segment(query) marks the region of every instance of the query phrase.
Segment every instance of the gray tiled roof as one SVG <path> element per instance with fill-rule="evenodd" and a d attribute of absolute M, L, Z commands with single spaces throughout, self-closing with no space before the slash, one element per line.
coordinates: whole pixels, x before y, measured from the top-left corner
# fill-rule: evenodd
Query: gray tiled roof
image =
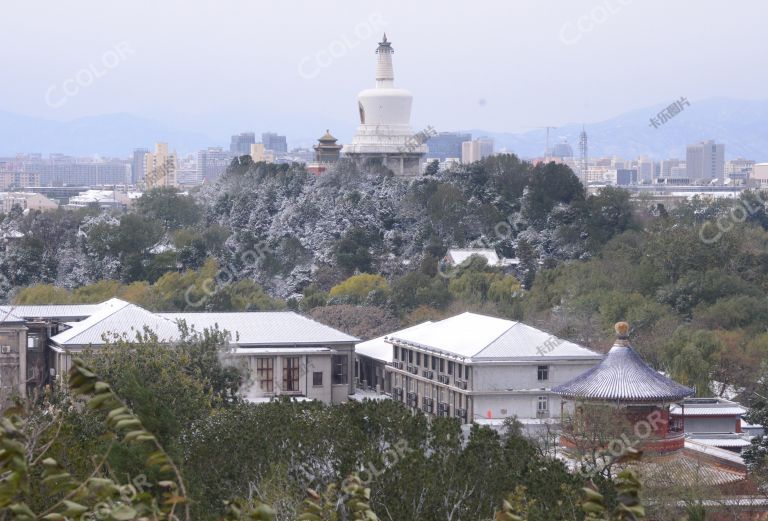
<path fill-rule="evenodd" d="M 27 319 L 33 319 L 38 318 L 68 320 L 85 318 L 96 312 L 104 303 L 98 304 L 80 304 L 70 305 L 66 304 L 60 305 L 27 305 L 5 306 L 0 307 L 4 312 L 11 308 L 14 315 Z"/>
<path fill-rule="evenodd" d="M 693 407 L 686 403 L 684 408 L 678 405 L 670 406 L 670 414 L 682 416 L 683 414 L 687 417 L 712 416 L 740 416 L 746 413 L 746 409 L 737 405 L 721 407 L 711 406 L 713 407 Z"/>
<path fill-rule="evenodd" d="M 251 345 L 257 346 L 272 345 L 311 345 L 348 344 L 357 343 L 359 339 L 293 312 L 206 312 L 202 313 L 157 313 L 157 315 L 175 323 L 179 320 L 184 320 L 187 325 L 199 331 L 217 326 L 221 330 L 225 330 L 231 333 L 231 343 L 244 347 Z"/>
<path fill-rule="evenodd" d="M 72 347 L 104 344 L 104 336 L 117 335 L 131 341 L 136 339 L 137 334 L 143 332 L 146 327 L 156 334 L 161 341 L 173 341 L 178 339 L 180 335 L 178 327 L 176 323 L 140 307 L 117 299 L 112 299 L 102 304 L 94 314 L 84 320 L 74 323 L 72 327 L 52 337 L 51 340 L 61 347 Z"/>
<path fill-rule="evenodd" d="M 466 312 L 422 327 L 405 329 L 388 335 L 385 339 L 390 343 L 438 351 L 470 361 L 485 362 L 489 361 L 512 360 L 570 359 L 599 360 L 601 355 L 579 345 L 553 336 L 546 332 L 519 322 Z"/>
<path fill-rule="evenodd" d="M 552 389 L 555 393 L 567 398 L 604 401 L 645 402 L 669 402 L 679 400 L 694 393 L 693 389 L 684 386 L 658 373 L 648 365 L 641 358 L 625 340 L 618 340 L 601 362 L 575 378 Z"/>
<path fill-rule="evenodd" d="M 5 323 L 11 324 L 12 323 L 25 323 L 25 320 L 18 314 L 15 306 L 0 306 L 0 324 Z"/>

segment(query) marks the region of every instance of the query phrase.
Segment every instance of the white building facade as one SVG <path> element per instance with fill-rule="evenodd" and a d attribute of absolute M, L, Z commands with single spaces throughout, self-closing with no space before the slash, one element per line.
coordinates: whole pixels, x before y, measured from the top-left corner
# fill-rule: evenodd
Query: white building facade
<path fill-rule="evenodd" d="M 354 392 L 354 346 L 358 339 L 292 312 L 168 313 L 155 313 L 119 299 L 114 298 L 99 304 L 82 305 L 16 306 L 20 331 L 29 329 L 38 341 L 27 346 L 24 338 L 19 337 L 18 347 L 8 347 L 9 354 L 17 353 L 16 358 L 6 357 L 0 360 L 0 367 L 6 359 L 14 366 L 14 373 L 23 374 L 32 359 L 38 362 L 33 368 L 50 377 L 40 381 L 41 386 L 55 379 L 64 379 L 70 368 L 72 357 L 85 350 L 97 351 L 106 344 L 105 338 L 120 337 L 132 342 L 145 327 L 153 332 L 161 344 L 171 344 L 181 339 L 181 323 L 199 332 L 215 329 L 229 333 L 228 350 L 222 354 L 223 360 L 240 368 L 247 379 L 241 390 L 243 397 L 251 402 L 264 402 L 280 396 L 334 403 L 346 402 Z M 3 377 L 0 386 L 12 380 Z M 0 311 L 7 313 L 10 308 L 5 306 Z M 4 329 L 0 334 L 0 341 L 4 338 Z"/>
<path fill-rule="evenodd" d="M 454 317 L 391 334 L 384 339 L 392 346 L 392 360 L 387 366 L 392 398 L 432 416 L 458 417 L 465 423 L 513 417 L 524 419 L 536 418 L 543 419 L 560 417 L 560 399 L 551 393 L 552 387 L 570 380 L 596 364 L 603 358 L 600 354 L 519 322 L 470 313 L 464 313 Z"/>

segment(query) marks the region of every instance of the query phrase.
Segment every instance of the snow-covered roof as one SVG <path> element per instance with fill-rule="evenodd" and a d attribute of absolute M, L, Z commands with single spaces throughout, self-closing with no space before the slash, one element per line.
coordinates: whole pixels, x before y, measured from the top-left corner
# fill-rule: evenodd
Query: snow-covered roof
<path fill-rule="evenodd" d="M 427 321 L 387 335 L 382 336 L 360 343 L 355 346 L 355 353 L 359 355 L 366 356 L 387 363 L 393 362 L 393 346 L 384 340 L 389 336 L 397 336 L 433 323 L 432 321 Z"/>
<path fill-rule="evenodd" d="M 500 260 L 494 249 L 448 249 L 447 256 L 453 264 L 458 265 L 469 259 L 471 256 L 476 255 L 485 258 L 489 266 L 496 266 L 500 265 Z"/>
<path fill-rule="evenodd" d="M 11 312 L 18 320 L 38 318 L 49 319 L 56 318 L 72 327 L 52 337 L 52 341 L 60 348 L 104 344 L 103 335 L 118 335 L 132 340 L 146 328 L 156 333 L 161 341 L 173 341 L 180 338 L 179 321 L 183 320 L 188 326 L 200 331 L 216 327 L 231 333 L 231 343 L 237 347 L 235 354 L 258 353 L 267 347 L 292 347 L 299 351 L 330 352 L 329 346 L 354 344 L 358 339 L 315 321 L 292 312 L 172 313 L 155 313 L 117 298 L 113 298 L 100 304 L 84 305 L 17 306 L 0 306 L 0 313 Z"/>
<path fill-rule="evenodd" d="M 433 350 L 474 362 L 484 362 L 512 360 L 571 359 L 599 360 L 603 356 L 574 343 L 553 336 L 546 332 L 519 322 L 467 312 L 416 329 L 406 330 L 388 335 L 385 339 L 390 343 L 404 346 Z"/>
<path fill-rule="evenodd" d="M 118 335 L 129 340 L 135 340 L 138 334 L 143 332 L 145 327 L 155 333 L 160 341 L 173 341 L 178 339 L 180 335 L 178 325 L 173 321 L 117 298 L 113 298 L 101 304 L 99 308 L 89 317 L 75 324 L 70 328 L 50 338 L 58 347 L 67 348 L 94 345 L 101 345 L 105 343 L 104 336 Z"/>
<path fill-rule="evenodd" d="M 13 308 L 13 313 L 26 319 L 34 319 L 38 318 L 45 319 L 57 319 L 65 322 L 85 318 L 95 313 L 104 303 L 98 304 L 85 304 L 69 305 L 65 304 L 59 305 L 27 305 L 5 306 L 0 307 L 0 309 Z"/>
<path fill-rule="evenodd" d="M 719 416 L 741 416 L 747 412 L 746 408 L 741 407 L 738 403 L 719 398 L 690 398 L 683 401 L 682 404 L 675 404 L 670 407 L 670 414 L 674 415 L 690 417 Z"/>
<path fill-rule="evenodd" d="M 236 347 L 229 352 L 229 354 L 238 355 L 255 355 L 280 354 L 284 355 L 289 354 L 297 355 L 323 353 L 336 353 L 337 351 L 327 347 L 298 347 L 294 348 L 290 347 Z"/>
<path fill-rule="evenodd" d="M 688 434 L 686 439 L 709 446 L 725 448 L 742 448 L 752 445 L 748 438 L 737 433 L 726 433 L 722 434 L 716 433 L 697 433 L 693 434 Z"/>
<path fill-rule="evenodd" d="M 0 324 L 5 323 L 23 323 L 26 321 L 18 315 L 14 306 L 0 306 Z"/>
<path fill-rule="evenodd" d="M 697 440 L 686 438 L 684 444 L 685 449 L 709 455 L 739 465 L 744 465 L 744 460 L 740 455 L 728 450 L 703 443 Z"/>
<path fill-rule="evenodd" d="M 158 313 L 159 316 L 174 322 L 182 320 L 189 326 L 199 331 L 216 327 L 231 333 L 231 342 L 241 347 L 252 345 L 264 346 L 289 345 L 323 345 L 350 344 L 359 341 L 359 339 L 293 312 L 200 312 L 198 313 Z"/>

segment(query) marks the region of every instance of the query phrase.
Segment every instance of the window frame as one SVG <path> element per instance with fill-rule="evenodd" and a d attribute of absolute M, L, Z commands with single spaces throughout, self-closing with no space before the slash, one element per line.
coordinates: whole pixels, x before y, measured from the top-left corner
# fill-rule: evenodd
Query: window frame
<path fill-rule="evenodd" d="M 283 373 L 283 386 L 282 391 L 287 392 L 299 392 L 300 388 L 301 358 L 297 356 L 283 357 L 283 367 L 282 365 Z"/>
<path fill-rule="evenodd" d="M 332 385 L 347 385 L 349 382 L 348 367 L 349 359 L 349 355 L 345 354 L 338 354 L 336 355 L 332 355 L 331 360 L 332 369 L 331 374 L 331 379 Z"/>
<path fill-rule="evenodd" d="M 256 376 L 260 390 L 267 393 L 274 393 L 274 358 L 270 357 L 258 357 L 257 359 Z"/>

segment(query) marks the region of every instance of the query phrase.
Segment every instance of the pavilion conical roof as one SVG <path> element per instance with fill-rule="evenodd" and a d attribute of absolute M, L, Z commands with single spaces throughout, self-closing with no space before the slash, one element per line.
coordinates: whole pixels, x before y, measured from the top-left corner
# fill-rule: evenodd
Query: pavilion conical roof
<path fill-rule="evenodd" d="M 680 400 L 694 393 L 694 389 L 682 385 L 656 371 L 648 365 L 630 345 L 627 338 L 628 324 L 620 323 L 615 326 L 619 335 L 614 345 L 599 364 L 573 379 L 561 385 L 553 387 L 552 391 L 566 398 L 590 401 L 605 401 L 643 403 L 672 402 Z"/>

